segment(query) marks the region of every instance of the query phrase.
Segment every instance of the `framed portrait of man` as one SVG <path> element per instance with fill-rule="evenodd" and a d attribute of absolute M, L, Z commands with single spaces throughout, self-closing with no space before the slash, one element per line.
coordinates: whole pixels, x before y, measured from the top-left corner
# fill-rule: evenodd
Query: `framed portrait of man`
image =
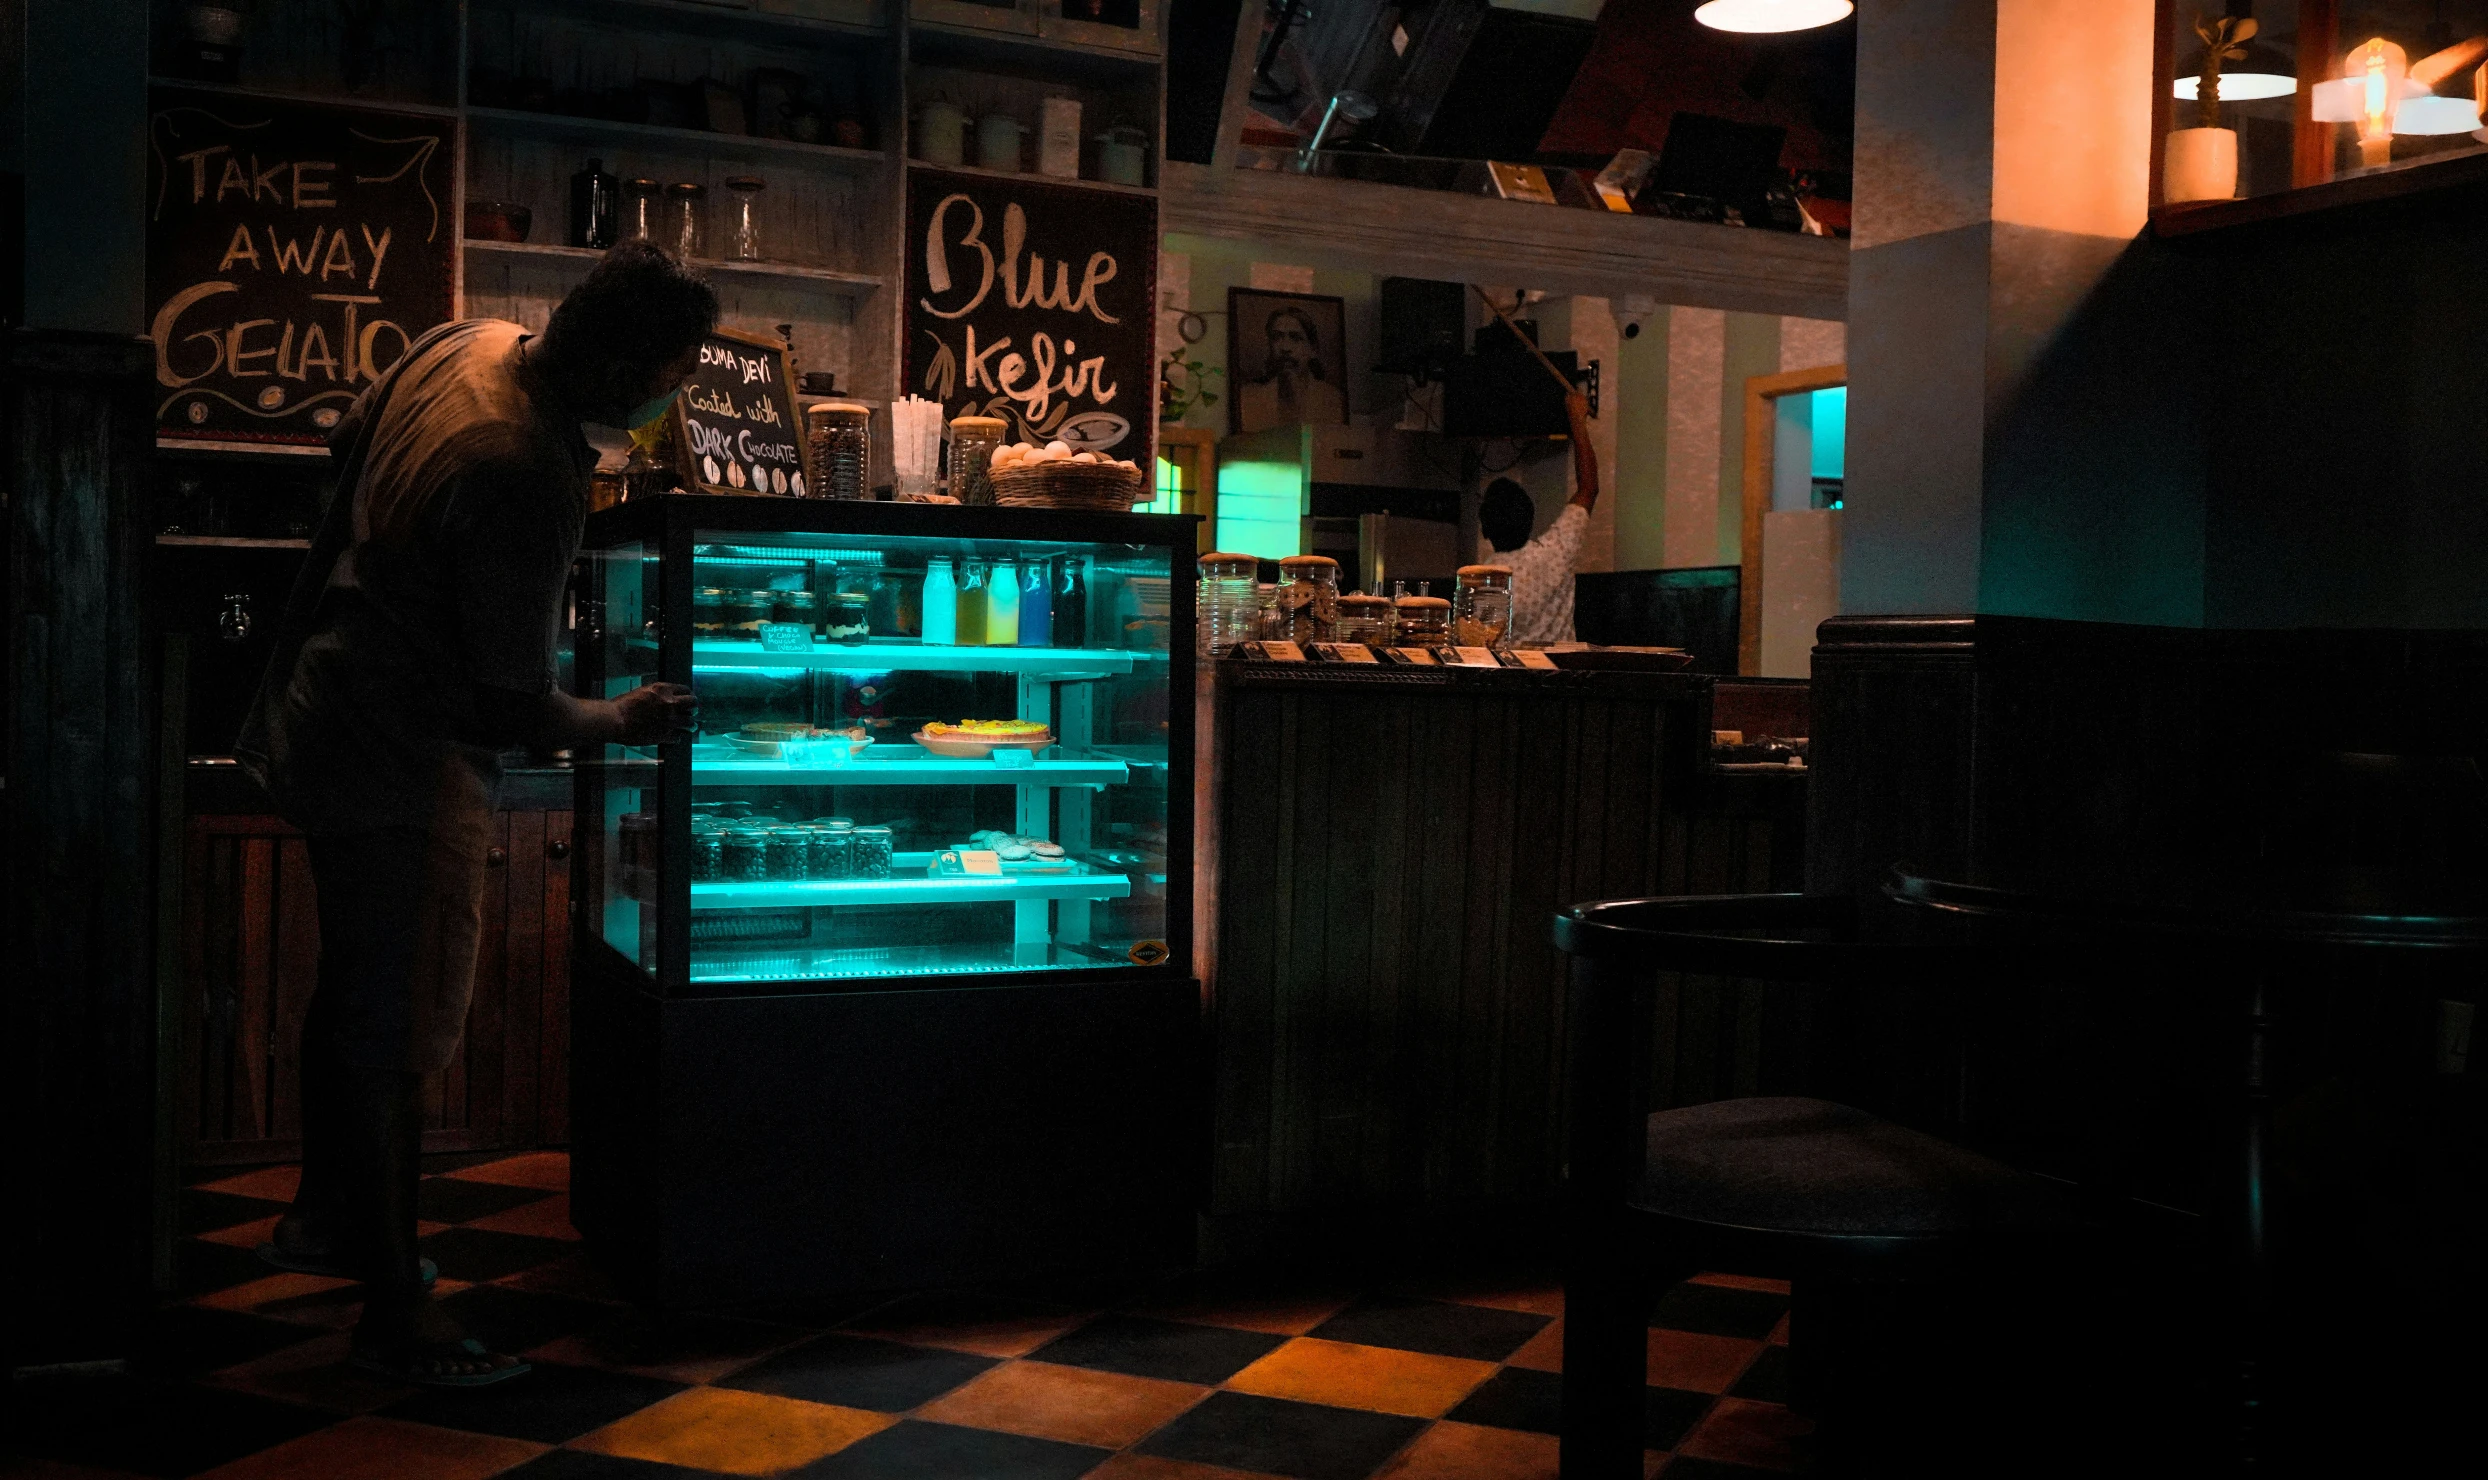
<path fill-rule="evenodd" d="M 1231 431 L 1241 433 L 1294 424 L 1346 424 L 1349 419 L 1342 298 L 1231 287 L 1229 294 L 1228 378 Z"/>

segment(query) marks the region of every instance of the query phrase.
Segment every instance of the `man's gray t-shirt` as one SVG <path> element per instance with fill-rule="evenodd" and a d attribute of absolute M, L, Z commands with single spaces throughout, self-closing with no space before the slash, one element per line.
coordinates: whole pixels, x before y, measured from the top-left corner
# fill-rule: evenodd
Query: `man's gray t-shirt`
<path fill-rule="evenodd" d="M 532 337 L 517 324 L 481 319 L 455 324 L 420 341 L 387 390 L 354 489 L 350 538 L 331 570 L 289 675 L 271 674 L 240 750 L 289 820 L 311 833 L 348 833 L 388 827 L 433 828 L 444 819 L 489 810 L 499 774 L 495 753 L 479 742 L 473 686 L 542 695 L 553 687 L 563 591 L 582 531 L 593 455 L 577 426 L 524 369 L 522 347 Z M 346 448 L 374 407 L 368 391 L 340 427 L 333 445 Z"/>

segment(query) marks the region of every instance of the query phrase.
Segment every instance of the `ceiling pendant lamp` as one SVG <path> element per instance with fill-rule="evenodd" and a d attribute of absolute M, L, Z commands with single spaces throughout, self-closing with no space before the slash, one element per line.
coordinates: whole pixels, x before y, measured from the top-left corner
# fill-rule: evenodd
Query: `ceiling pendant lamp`
<path fill-rule="evenodd" d="M 1854 10 L 1853 0 L 1710 0 L 1695 10 L 1695 19 L 1704 26 L 1723 31 L 1751 34 L 1783 33 L 1818 28 L 1846 19 Z"/>

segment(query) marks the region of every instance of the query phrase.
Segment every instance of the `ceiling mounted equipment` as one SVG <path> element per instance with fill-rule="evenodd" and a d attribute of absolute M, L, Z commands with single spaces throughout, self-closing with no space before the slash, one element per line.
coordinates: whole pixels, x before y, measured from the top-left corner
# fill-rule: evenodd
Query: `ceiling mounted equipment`
<path fill-rule="evenodd" d="M 1851 0 L 1710 0 L 1695 10 L 1696 21 L 1715 30 L 1751 34 L 1787 33 L 1823 27 L 1847 18 L 1855 10 Z"/>

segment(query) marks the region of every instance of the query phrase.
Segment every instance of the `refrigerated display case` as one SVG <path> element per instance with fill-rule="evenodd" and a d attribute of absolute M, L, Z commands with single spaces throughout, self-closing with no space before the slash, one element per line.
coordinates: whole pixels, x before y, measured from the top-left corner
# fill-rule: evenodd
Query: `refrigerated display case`
<path fill-rule="evenodd" d="M 689 744 L 606 748 L 579 769 L 574 1205 L 590 1245 L 628 1284 L 663 1303 L 937 1283 L 1000 1272 L 1180 1257 L 1200 1155 L 1190 1108 L 1199 1014 L 1190 943 L 1191 710 L 1190 697 L 1193 518 L 667 494 L 592 517 L 574 590 L 580 693 L 609 698 L 652 680 L 689 684 L 699 697 L 699 733 Z"/>

